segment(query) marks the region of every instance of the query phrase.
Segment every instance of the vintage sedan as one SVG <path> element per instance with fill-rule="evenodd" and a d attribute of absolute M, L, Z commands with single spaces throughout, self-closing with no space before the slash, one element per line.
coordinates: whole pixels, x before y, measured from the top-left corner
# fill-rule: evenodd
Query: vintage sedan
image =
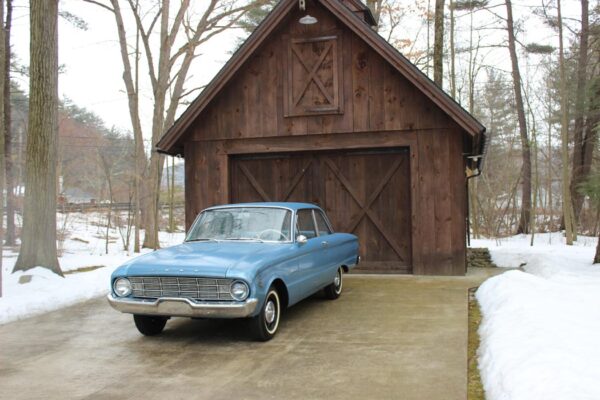
<path fill-rule="evenodd" d="M 117 268 L 111 276 L 111 291 L 108 297 L 109 304 L 118 311 L 132 314 L 137 328 L 143 335 L 155 335 L 161 333 L 169 317 L 214 318 L 247 318 L 256 338 L 265 341 L 270 339 L 277 333 L 282 309 L 293 305 L 322 289 L 329 300 L 339 298 L 343 287 L 343 274 L 359 263 L 357 236 L 334 232 L 323 210 L 314 205 L 301 203 L 248 203 L 211 207 L 201 212 L 193 224 L 184 243 L 141 256 Z"/>

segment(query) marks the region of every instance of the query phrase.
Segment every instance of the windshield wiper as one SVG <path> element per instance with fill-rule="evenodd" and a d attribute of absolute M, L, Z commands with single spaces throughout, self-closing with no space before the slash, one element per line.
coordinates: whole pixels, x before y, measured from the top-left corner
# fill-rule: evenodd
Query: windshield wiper
<path fill-rule="evenodd" d="M 190 242 L 205 241 L 213 241 L 218 242 L 218 240 L 213 238 L 193 238 L 195 239 L 190 239 L 186 240 L 186 242 Z"/>
<path fill-rule="evenodd" d="M 226 238 L 223 240 L 229 240 L 250 241 L 255 241 L 263 243 L 264 241 L 264 240 L 257 238 L 238 237 L 232 237 L 230 238 Z"/>

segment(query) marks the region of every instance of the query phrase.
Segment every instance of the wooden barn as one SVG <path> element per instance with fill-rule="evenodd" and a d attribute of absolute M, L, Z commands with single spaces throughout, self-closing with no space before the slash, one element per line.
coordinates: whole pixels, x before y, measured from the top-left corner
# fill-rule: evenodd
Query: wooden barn
<path fill-rule="evenodd" d="M 373 30 L 373 14 L 358 0 L 307 0 L 304 11 L 299 0 L 282 0 L 157 144 L 158 152 L 185 157 L 186 224 L 190 225 L 199 211 L 215 204 L 255 201 L 296 201 L 316 203 L 326 210 L 336 231 L 354 232 L 360 237 L 361 268 L 366 272 L 409 273 L 435 275 L 463 275 L 466 269 L 467 176 L 476 174 L 480 166 L 485 128 Z"/>

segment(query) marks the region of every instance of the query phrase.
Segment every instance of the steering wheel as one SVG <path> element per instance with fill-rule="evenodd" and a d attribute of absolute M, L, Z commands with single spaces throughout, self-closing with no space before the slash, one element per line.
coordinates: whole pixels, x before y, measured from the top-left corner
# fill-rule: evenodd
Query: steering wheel
<path fill-rule="evenodd" d="M 258 233 L 257 238 L 261 239 L 262 240 L 263 235 L 267 233 L 274 233 L 279 237 L 283 238 L 285 241 L 289 241 L 289 239 L 284 233 L 279 230 L 270 228 L 268 228 Z"/>

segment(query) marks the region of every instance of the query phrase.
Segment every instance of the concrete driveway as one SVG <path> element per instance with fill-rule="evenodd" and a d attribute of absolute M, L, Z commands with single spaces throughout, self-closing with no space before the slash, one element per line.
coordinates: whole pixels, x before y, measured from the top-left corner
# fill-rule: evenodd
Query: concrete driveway
<path fill-rule="evenodd" d="M 343 295 L 338 300 L 330 301 L 317 294 L 292 308 L 285 314 L 277 338 L 264 344 L 249 340 L 243 321 L 195 321 L 184 319 L 171 319 L 162 335 L 151 338 L 142 337 L 134 327 L 131 316 L 118 313 L 111 309 L 103 297 L 41 316 L 0 326 L 0 394 L 7 399 L 275 399 L 466 399 L 467 288 L 475 285 L 484 278 L 478 275 L 461 278 L 350 275 L 346 277 Z"/>

